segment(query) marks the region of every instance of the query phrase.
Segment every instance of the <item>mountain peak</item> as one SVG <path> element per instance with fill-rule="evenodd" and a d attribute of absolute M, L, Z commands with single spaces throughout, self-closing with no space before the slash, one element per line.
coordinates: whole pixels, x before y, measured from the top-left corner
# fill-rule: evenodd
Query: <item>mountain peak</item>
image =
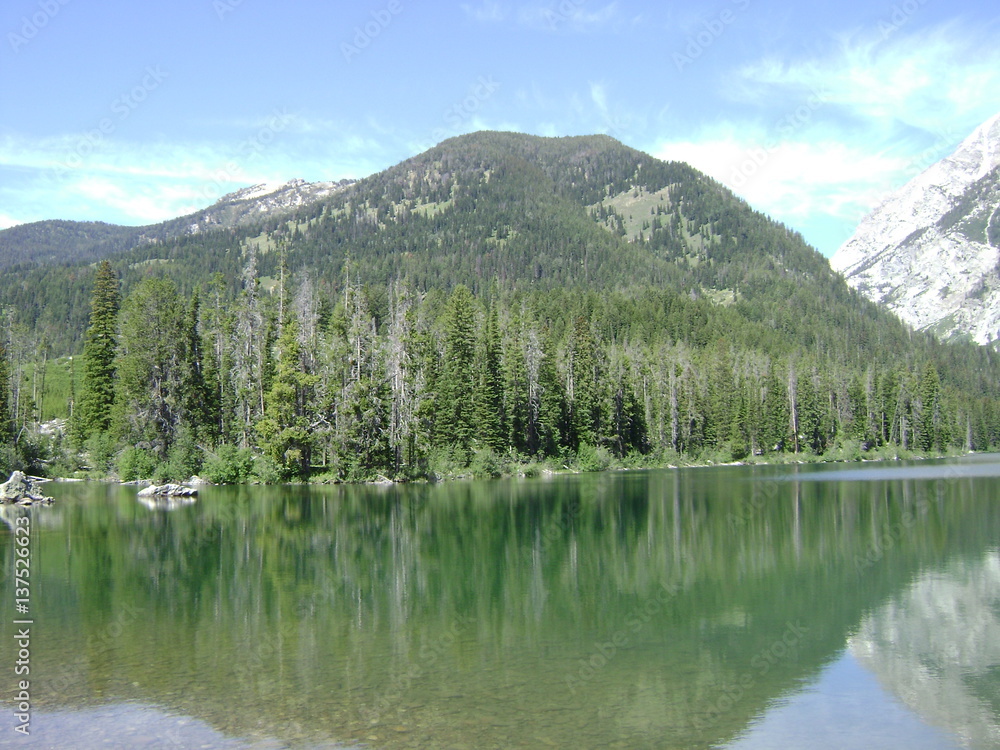
<path fill-rule="evenodd" d="M 932 165 L 887 199 L 861 222 L 852 237 L 832 256 L 831 265 L 845 276 L 849 284 L 876 301 L 885 304 L 916 329 L 930 329 L 942 337 L 967 336 L 983 344 L 993 339 L 1000 327 L 1000 284 L 995 284 L 1000 240 L 1000 223 L 996 237 L 992 236 L 1000 196 L 1000 113 L 978 126 L 951 155 Z"/>
<path fill-rule="evenodd" d="M 288 186 L 290 187 L 305 183 L 302 179 L 296 178 L 283 183 L 273 182 L 265 182 L 242 188 L 221 197 L 215 204 L 223 204 L 252 199 L 259 198 L 272 194 Z"/>
<path fill-rule="evenodd" d="M 973 164 L 979 162 L 976 179 L 981 179 L 1000 164 L 1000 113 L 997 113 L 974 131 L 960 146 L 956 154 L 972 160 Z"/>
<path fill-rule="evenodd" d="M 299 177 L 283 183 L 261 183 L 240 189 L 224 196 L 211 206 L 185 218 L 189 219 L 185 233 L 195 234 L 207 229 L 241 226 L 269 216 L 292 211 L 302 206 L 322 200 L 352 185 L 355 181 L 345 179 L 338 182 L 307 182 Z"/>
<path fill-rule="evenodd" d="M 276 203 L 289 207 L 323 198 L 352 183 L 351 179 L 337 182 L 322 181 L 310 183 L 300 178 L 294 178 L 283 183 L 266 182 L 246 187 L 225 195 L 213 205 L 220 206 L 246 201 L 260 201 L 262 206 L 268 203 Z M 266 198 L 271 198 L 271 201 L 262 201 Z"/>

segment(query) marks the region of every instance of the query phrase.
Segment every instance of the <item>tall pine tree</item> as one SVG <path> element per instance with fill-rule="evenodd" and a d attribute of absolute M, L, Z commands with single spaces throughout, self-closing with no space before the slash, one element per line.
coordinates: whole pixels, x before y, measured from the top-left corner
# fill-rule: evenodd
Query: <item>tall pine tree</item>
<path fill-rule="evenodd" d="M 91 311 L 89 327 L 86 331 L 83 354 L 84 368 L 82 389 L 79 406 L 76 412 L 76 432 L 84 441 L 93 434 L 106 432 L 110 426 L 115 392 L 115 367 L 118 317 L 121 301 L 118 278 L 109 261 L 104 260 L 98 266 L 91 298 Z"/>
<path fill-rule="evenodd" d="M 445 316 L 444 358 L 439 386 L 441 400 L 438 416 L 439 426 L 447 442 L 466 454 L 470 452 L 476 431 L 475 414 L 475 378 L 474 367 L 476 340 L 474 299 L 468 288 L 460 284 L 454 290 L 449 299 Z"/>

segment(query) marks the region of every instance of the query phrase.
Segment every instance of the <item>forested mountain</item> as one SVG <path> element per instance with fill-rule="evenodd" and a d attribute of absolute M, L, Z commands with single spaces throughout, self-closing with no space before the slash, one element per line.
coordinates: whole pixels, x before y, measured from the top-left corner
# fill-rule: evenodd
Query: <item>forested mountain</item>
<path fill-rule="evenodd" d="M 448 289 L 461 282 L 475 291 L 567 288 L 586 289 L 663 288 L 737 305 L 747 317 L 789 334 L 819 315 L 830 319 L 823 336 L 863 338 L 879 316 L 832 275 L 825 259 L 796 234 L 757 213 L 717 183 L 682 163 L 664 163 L 605 136 L 549 139 L 506 133 L 478 133 L 452 139 L 425 153 L 282 217 L 272 216 L 260 222 L 177 236 L 178 225 L 191 223 L 189 216 L 143 231 L 158 240 L 113 256 L 126 290 L 148 274 L 168 274 L 185 294 L 221 271 L 234 293 L 250 247 L 257 248 L 260 275 L 273 278 L 281 255 L 293 271 L 308 269 L 315 280 L 337 289 L 346 280 L 383 287 L 392 279 L 404 280 L 413 290 Z M 78 266 L 16 270 L 1 279 L 0 303 L 15 306 L 24 325 L 46 331 L 62 350 L 75 347 L 85 324 L 89 270 Z"/>
<path fill-rule="evenodd" d="M 261 222 L 200 231 L 131 248 L 102 268 L 97 297 L 93 269 L 79 264 L 11 269 L 0 275 L 0 302 L 14 311 L 11 330 L 46 339 L 55 353 L 83 349 L 89 371 L 106 374 L 88 385 L 79 435 L 110 435 L 109 454 L 192 468 L 219 446 L 238 446 L 264 460 L 277 476 L 303 475 L 319 463 L 339 477 L 413 476 L 445 460 L 461 465 L 476 456 L 586 457 L 653 453 L 737 457 L 774 452 L 855 453 L 878 446 L 929 449 L 992 446 L 1000 433 L 999 378 L 993 352 L 969 345 L 942 346 L 928 334 L 914 334 L 891 315 L 854 292 L 799 235 L 770 220 L 685 163 L 664 163 L 605 136 L 552 139 L 508 133 L 478 133 L 453 139 L 387 170 Z M 122 306 L 109 294 L 121 279 Z M 98 414 L 112 415 L 106 432 Z"/>
<path fill-rule="evenodd" d="M 15 266 L 28 267 L 36 265 L 77 263 L 82 264 L 92 262 L 106 256 L 119 254 L 135 246 L 142 235 L 142 228 L 118 226 L 99 222 L 81 222 L 58 220 L 48 220 L 19 225 L 0 231 L 0 269 Z"/>

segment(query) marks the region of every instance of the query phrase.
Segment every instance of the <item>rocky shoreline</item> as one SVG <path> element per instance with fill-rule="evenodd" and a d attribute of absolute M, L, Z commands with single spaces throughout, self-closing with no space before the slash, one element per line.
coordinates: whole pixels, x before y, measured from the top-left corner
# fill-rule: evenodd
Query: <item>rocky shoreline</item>
<path fill-rule="evenodd" d="M 21 506 L 42 505 L 48 505 L 54 502 L 53 498 L 46 496 L 39 489 L 39 485 L 49 480 L 36 477 L 29 476 L 20 471 L 14 471 L 8 480 L 0 485 L 0 504 L 12 504 Z"/>

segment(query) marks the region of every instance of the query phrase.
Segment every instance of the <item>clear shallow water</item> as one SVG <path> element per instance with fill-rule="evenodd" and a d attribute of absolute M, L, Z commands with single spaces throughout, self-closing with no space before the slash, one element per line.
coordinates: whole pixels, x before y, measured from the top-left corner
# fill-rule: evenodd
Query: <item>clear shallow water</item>
<path fill-rule="evenodd" d="M 13 732 L 16 648 L 12 642 L 15 510 L 4 509 L 0 668 L 0 747 L 425 748 L 1000 747 L 1000 471 L 981 472 L 998 461 L 915 462 L 912 472 L 861 478 L 814 467 L 730 467 L 389 488 L 206 488 L 194 505 L 167 512 L 142 507 L 133 489 L 96 485 L 49 485 L 58 504 L 32 510 L 32 735 L 27 740 Z"/>

